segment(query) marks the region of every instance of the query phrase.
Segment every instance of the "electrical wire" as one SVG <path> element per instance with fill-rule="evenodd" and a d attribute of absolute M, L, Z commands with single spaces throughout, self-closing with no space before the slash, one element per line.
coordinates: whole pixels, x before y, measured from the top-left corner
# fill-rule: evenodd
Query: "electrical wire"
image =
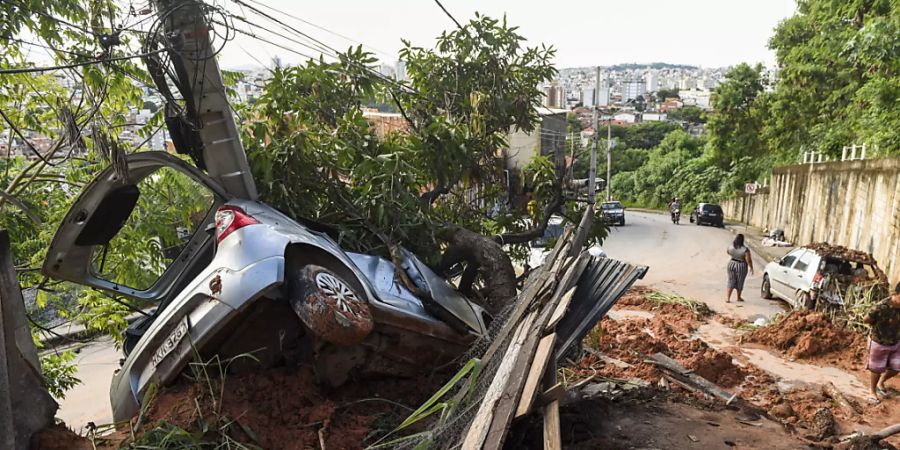
<path fill-rule="evenodd" d="M 363 42 L 352 38 L 297 16 L 274 8 L 256 0 L 246 0 L 250 2 L 289 18 L 293 19 L 348 41 L 355 43 L 373 50 L 377 53 L 379 53 L 385 56 L 393 58 L 395 56 L 387 52 L 385 52 Z"/>
<path fill-rule="evenodd" d="M 4 69 L 0 69 L 0 75 L 28 73 L 40 73 L 75 68 L 98 64 L 120 61 L 144 57 L 164 52 L 169 50 L 165 48 L 139 54 L 97 59 L 89 61 L 54 66 L 36 67 L 25 67 Z"/>

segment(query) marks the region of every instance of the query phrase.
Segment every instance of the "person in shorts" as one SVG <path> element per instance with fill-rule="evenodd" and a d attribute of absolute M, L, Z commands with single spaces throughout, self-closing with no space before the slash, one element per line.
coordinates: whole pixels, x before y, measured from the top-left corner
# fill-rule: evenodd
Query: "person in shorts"
<path fill-rule="evenodd" d="M 868 400 L 872 403 L 876 403 L 888 395 L 885 386 L 885 382 L 900 373 L 900 283 L 898 283 L 892 295 L 876 306 L 867 316 L 865 322 L 871 326 L 867 368 L 871 373 L 870 378 L 871 395 Z"/>

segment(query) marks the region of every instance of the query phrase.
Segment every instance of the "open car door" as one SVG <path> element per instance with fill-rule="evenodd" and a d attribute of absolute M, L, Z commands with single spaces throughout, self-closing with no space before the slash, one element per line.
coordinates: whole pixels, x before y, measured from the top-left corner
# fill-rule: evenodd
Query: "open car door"
<path fill-rule="evenodd" d="M 105 168 L 84 190 L 76 200 L 60 225 L 49 248 L 42 270 L 44 274 L 55 279 L 70 281 L 134 299 L 163 303 L 211 262 L 214 250 L 214 213 L 226 199 L 225 191 L 206 175 L 176 157 L 163 152 L 144 152 L 127 155 L 125 170 L 120 174 L 112 167 Z"/>

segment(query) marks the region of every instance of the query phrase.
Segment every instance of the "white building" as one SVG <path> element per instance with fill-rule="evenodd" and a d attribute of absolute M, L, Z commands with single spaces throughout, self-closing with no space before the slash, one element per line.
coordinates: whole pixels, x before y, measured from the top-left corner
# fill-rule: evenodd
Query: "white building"
<path fill-rule="evenodd" d="M 688 105 L 697 106 L 706 109 L 710 109 L 710 102 L 711 92 L 707 90 L 692 89 L 688 90 L 679 91 L 679 95 L 685 106 Z"/>
<path fill-rule="evenodd" d="M 565 87 L 554 81 L 550 85 L 543 88 L 544 96 L 544 100 L 543 105 L 548 108 L 553 108 L 560 109 L 565 107 L 566 95 Z"/>
<path fill-rule="evenodd" d="M 646 112 L 642 114 L 642 121 L 665 121 L 667 118 L 667 113 L 654 113 Z"/>
<path fill-rule="evenodd" d="M 604 107 L 610 105 L 610 82 L 606 79 L 602 79 L 600 85 L 600 91 L 597 96 L 597 106 L 602 106 Z"/>
<path fill-rule="evenodd" d="M 694 79 L 689 77 L 686 77 L 681 79 L 678 86 L 680 91 L 693 89 L 696 87 L 696 83 Z"/>
<path fill-rule="evenodd" d="M 623 90 L 623 102 L 627 102 L 645 94 L 646 92 L 645 88 L 646 88 L 645 80 L 642 78 L 635 78 L 624 81 L 622 86 Z"/>
<path fill-rule="evenodd" d="M 404 61 L 398 61 L 396 65 L 396 79 L 402 81 L 407 79 L 407 74 Z"/>
<path fill-rule="evenodd" d="M 627 123 L 636 123 L 636 115 L 631 113 L 624 112 L 620 112 L 613 116 L 614 120 Z"/>
<path fill-rule="evenodd" d="M 646 92 L 657 92 L 659 88 L 659 77 L 657 73 L 650 71 L 646 76 Z"/>
<path fill-rule="evenodd" d="M 593 107 L 595 103 L 595 89 L 591 88 L 589 89 L 583 89 L 581 92 L 581 101 L 583 106 L 588 107 Z"/>

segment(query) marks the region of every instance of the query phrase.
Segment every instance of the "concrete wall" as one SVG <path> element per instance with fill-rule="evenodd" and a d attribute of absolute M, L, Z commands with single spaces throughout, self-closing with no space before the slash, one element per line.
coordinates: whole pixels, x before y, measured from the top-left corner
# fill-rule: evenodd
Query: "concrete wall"
<path fill-rule="evenodd" d="M 722 204 L 726 217 L 766 229 L 783 228 L 788 240 L 798 244 L 823 241 L 871 252 L 893 283 L 900 282 L 900 159 L 876 159 L 874 160 L 835 162 L 789 166 L 774 169 L 769 187 L 752 196 L 742 194 Z"/>

